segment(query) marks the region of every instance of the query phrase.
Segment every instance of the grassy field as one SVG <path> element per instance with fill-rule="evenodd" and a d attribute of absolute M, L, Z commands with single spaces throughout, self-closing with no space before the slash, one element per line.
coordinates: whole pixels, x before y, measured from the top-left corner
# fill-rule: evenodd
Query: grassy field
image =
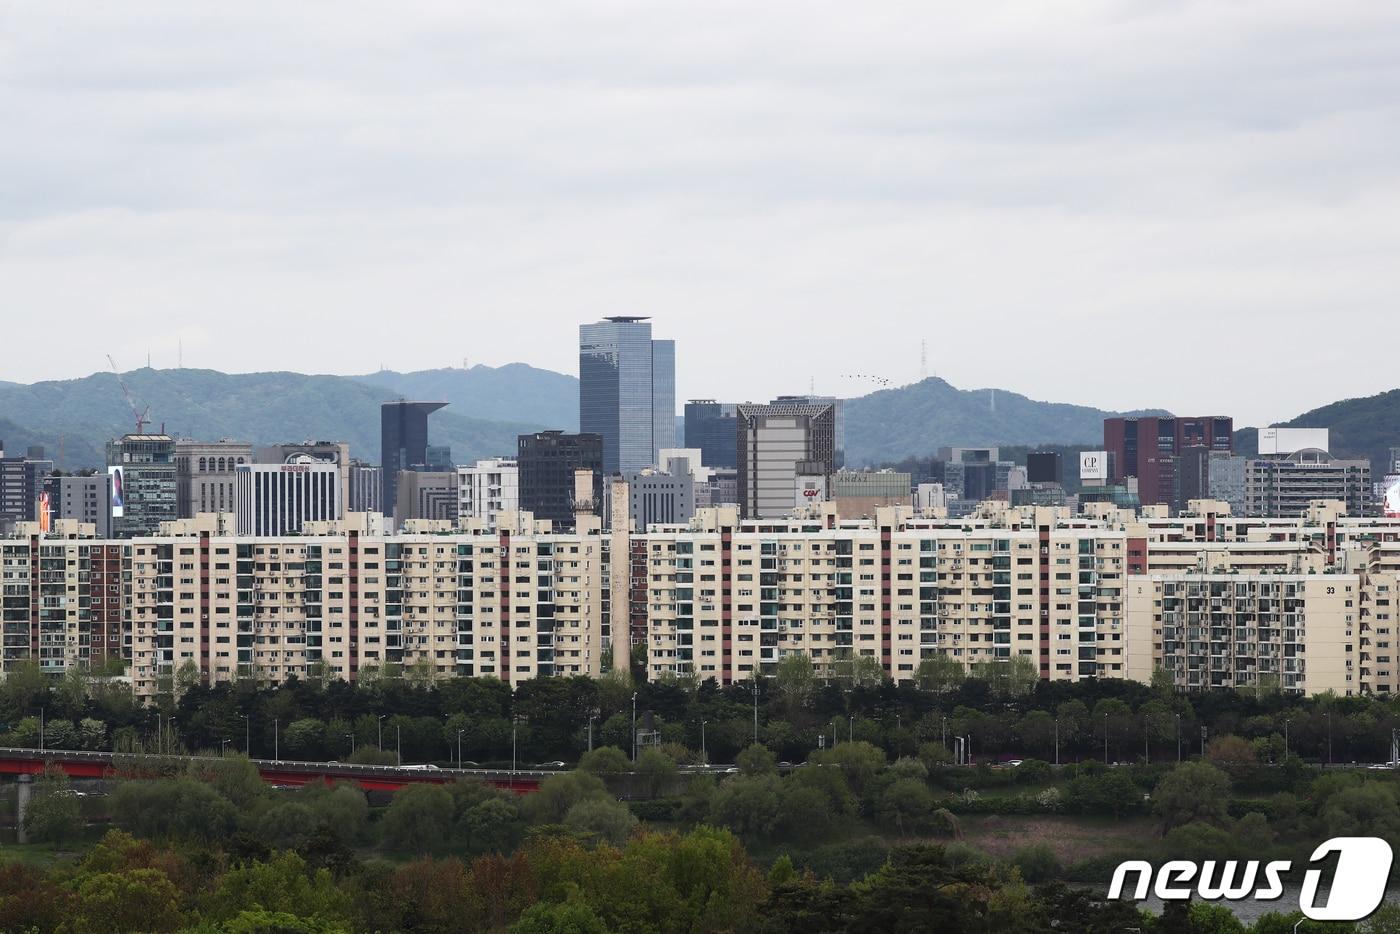
<path fill-rule="evenodd" d="M 1127 818 L 1116 821 L 1110 818 L 1056 816 L 964 815 L 960 817 L 964 843 L 1000 858 L 1010 857 L 1023 847 L 1045 845 L 1066 866 L 1086 860 L 1106 857 L 1140 848 L 1143 841 L 1157 837 L 1157 827 L 1149 818 Z"/>

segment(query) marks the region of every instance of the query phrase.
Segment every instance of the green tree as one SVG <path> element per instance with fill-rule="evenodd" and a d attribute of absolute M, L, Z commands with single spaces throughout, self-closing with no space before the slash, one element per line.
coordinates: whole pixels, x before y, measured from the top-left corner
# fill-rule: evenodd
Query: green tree
<path fill-rule="evenodd" d="M 749 745 L 735 757 L 735 764 L 743 775 L 750 776 L 776 773 L 776 757 L 762 744 Z"/>
<path fill-rule="evenodd" d="M 650 797 L 656 797 L 666 792 L 674 783 L 679 772 L 676 762 L 659 749 L 649 747 L 639 755 L 636 770 L 640 785 L 639 790 Z"/>
<path fill-rule="evenodd" d="M 115 932 L 170 932 L 179 929 L 184 922 L 179 906 L 179 892 L 167 876 L 157 869 L 144 868 L 121 872 L 80 875 L 74 882 L 74 899 L 67 929 L 77 934 L 111 934 Z"/>
<path fill-rule="evenodd" d="M 441 850 L 448 842 L 453 820 L 454 808 L 451 794 L 439 784 L 412 784 L 396 792 L 381 821 L 385 843 L 395 850 L 425 853 Z"/>
<path fill-rule="evenodd" d="M 1330 796 L 1320 811 L 1320 818 L 1329 836 L 1380 836 L 1395 844 L 1400 843 L 1400 812 L 1392 785 L 1366 781 L 1363 785 L 1344 789 Z"/>
<path fill-rule="evenodd" d="M 966 669 L 962 662 L 948 654 L 938 653 L 922 661 L 917 669 L 916 682 L 920 689 L 939 695 L 951 693 L 961 687 L 966 677 Z"/>
<path fill-rule="evenodd" d="M 1152 812 L 1161 820 L 1164 833 L 1176 827 L 1196 820 L 1223 826 L 1228 818 L 1230 779 L 1224 772 L 1205 762 L 1187 762 L 1176 767 L 1159 781 L 1152 793 Z"/>
<path fill-rule="evenodd" d="M 226 872 L 208 903 L 208 915 L 215 919 L 231 919 L 246 910 L 259 910 L 337 924 L 348 928 L 352 915 L 350 897 L 339 888 L 328 870 L 309 871 L 305 860 L 295 853 L 285 852 L 266 862 L 248 863 Z"/>
<path fill-rule="evenodd" d="M 532 906 L 524 911 L 517 922 L 510 929 L 510 934 L 609 934 L 609 928 L 585 902 L 576 900 L 560 903 L 540 903 Z"/>
<path fill-rule="evenodd" d="M 894 829 L 902 836 L 922 831 L 928 827 L 938 803 L 932 792 L 924 782 L 913 778 L 897 779 L 881 792 L 876 808 L 877 819 L 883 824 Z"/>
<path fill-rule="evenodd" d="M 774 774 L 740 776 L 721 783 L 711 799 L 710 821 L 716 825 L 726 827 L 745 839 L 758 840 L 771 838 L 775 830 L 780 811 L 781 783 Z"/>
<path fill-rule="evenodd" d="M 629 773 L 632 769 L 632 764 L 627 755 L 623 750 L 613 746 L 602 746 L 586 753 L 579 761 L 578 768 L 583 771 L 596 775 L 602 776 Z"/>
<path fill-rule="evenodd" d="M 599 777 L 583 772 L 576 771 L 552 776 L 544 780 L 535 794 L 531 795 L 525 805 L 527 816 L 535 823 L 561 823 L 571 808 L 579 802 L 594 799 L 607 799 L 611 797 Z"/>
<path fill-rule="evenodd" d="M 773 683 L 785 709 L 790 715 L 807 706 L 818 687 L 818 680 L 810 657 L 804 652 L 794 652 L 782 657 L 777 664 L 773 678 Z"/>
<path fill-rule="evenodd" d="M 228 799 L 201 782 L 189 779 L 129 780 L 119 786 L 110 798 L 110 810 L 116 825 L 139 836 L 154 839 L 192 839 L 208 841 L 221 839 L 231 834 L 238 824 L 238 812 Z"/>
<path fill-rule="evenodd" d="M 609 799 L 595 798 L 581 801 L 570 808 L 563 821 L 564 825 L 572 830 L 594 835 L 602 841 L 618 847 L 624 844 L 638 823 L 636 818 L 625 805 Z"/>
<path fill-rule="evenodd" d="M 382 750 L 372 745 L 361 745 L 350 755 L 346 761 L 352 764 L 391 766 L 397 764 L 397 756 L 394 750 Z"/>
<path fill-rule="evenodd" d="M 74 838 L 81 829 L 82 823 L 79 800 L 68 777 L 61 769 L 48 768 L 35 784 L 32 797 L 25 815 L 24 830 L 34 842 L 66 842 Z"/>
<path fill-rule="evenodd" d="M 835 747 L 812 755 L 811 762 L 823 766 L 838 766 L 842 771 L 849 786 L 856 795 L 862 795 L 877 774 L 885 767 L 886 757 L 883 750 L 867 741 L 843 742 Z"/>
<path fill-rule="evenodd" d="M 1206 759 L 1213 765 L 1230 776 L 1234 782 L 1246 781 L 1258 768 L 1257 756 L 1251 743 L 1240 737 L 1232 735 L 1222 735 L 1210 740 L 1206 749 Z"/>

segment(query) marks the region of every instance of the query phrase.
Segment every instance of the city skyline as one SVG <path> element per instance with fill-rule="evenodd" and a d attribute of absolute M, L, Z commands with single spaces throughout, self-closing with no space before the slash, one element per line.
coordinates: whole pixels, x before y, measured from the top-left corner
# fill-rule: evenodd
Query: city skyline
<path fill-rule="evenodd" d="M 806 389 L 847 397 L 876 387 L 842 377 L 865 373 L 904 384 L 920 373 L 920 340 L 928 341 L 928 369 L 961 387 L 988 386 L 1113 408 L 1228 409 L 1243 425 L 1282 420 L 1324 401 L 1392 389 L 1386 341 L 1310 341 L 1307 380 L 1279 376 L 1321 320 L 1386 321 L 1400 187 L 1393 164 L 1400 12 L 1386 4 L 1261 4 L 968 9 L 923 5 L 845 12 L 840 26 L 802 6 L 665 11 L 641 5 L 512 9 L 397 6 L 390 12 L 291 10 L 253 2 L 219 14 L 152 0 L 105 10 L 38 6 L 8 11 L 0 113 L 17 144 L 0 149 L 0 167 L 17 195 L 0 206 L 0 287 L 13 346 L 48 346 L 54 320 L 67 324 L 65 353 L 8 358 L 0 379 L 27 381 L 92 373 L 110 352 L 124 369 L 151 360 L 239 372 L 308 366 L 350 372 L 520 360 L 571 373 L 576 323 L 615 314 L 650 315 L 683 349 L 676 396 L 759 400 Z M 432 348 L 363 339 L 387 313 L 412 319 Z M 1179 354 L 1187 339 L 1235 350 L 1227 368 Z"/>

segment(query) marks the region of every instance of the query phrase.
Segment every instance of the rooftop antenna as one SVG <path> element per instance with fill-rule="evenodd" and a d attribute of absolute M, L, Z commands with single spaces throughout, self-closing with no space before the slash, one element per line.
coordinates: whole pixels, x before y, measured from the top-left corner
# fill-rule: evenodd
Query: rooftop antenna
<path fill-rule="evenodd" d="M 991 412 L 995 413 L 995 394 L 996 390 L 994 388 L 989 390 L 990 398 L 990 406 Z"/>
<path fill-rule="evenodd" d="M 177 369 L 183 369 L 183 344 L 182 338 L 178 340 L 177 347 Z"/>
<path fill-rule="evenodd" d="M 927 345 L 926 339 L 921 339 L 920 374 L 920 381 L 928 379 L 928 368 Z"/>

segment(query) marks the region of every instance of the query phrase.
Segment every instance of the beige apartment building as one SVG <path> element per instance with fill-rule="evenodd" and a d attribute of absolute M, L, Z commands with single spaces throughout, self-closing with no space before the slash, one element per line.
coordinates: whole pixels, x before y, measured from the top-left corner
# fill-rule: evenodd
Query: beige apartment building
<path fill-rule="evenodd" d="M 544 675 L 600 675 L 632 645 L 645 645 L 649 676 L 680 675 L 731 683 L 769 674 L 786 655 L 805 653 L 824 676 L 839 676 L 854 658 L 870 658 L 894 680 L 913 680 L 923 660 L 944 654 L 969 666 L 1022 656 L 1046 679 L 1126 678 L 1147 681 L 1159 667 L 1170 672 L 1180 690 L 1273 687 L 1298 693 L 1387 694 L 1400 690 L 1395 601 L 1400 595 L 1400 520 L 1346 517 L 1337 503 L 1315 503 L 1297 520 L 1238 519 L 1222 504 L 1200 501 L 1177 517 L 1103 507 L 1075 516 L 1063 508 L 990 504 L 959 520 L 886 506 L 868 518 L 846 519 L 828 503 L 787 518 L 741 519 L 736 508 L 701 509 L 689 523 L 638 531 L 623 518 L 604 531 L 599 516 L 581 515 L 575 532 L 560 533 L 526 513 L 502 513 L 493 530 L 477 519 L 459 530 L 444 522 L 414 521 L 392 537 L 367 513 L 308 525 L 301 536 L 238 537 L 226 512 L 166 523 L 158 536 L 117 541 L 92 538 L 92 527 L 60 520 L 46 536 L 31 522 L 0 544 L 4 662 L 9 666 L 31 657 L 53 673 L 124 656 L 138 697 L 166 692 L 180 675 L 214 683 L 250 678 L 268 683 L 314 675 L 355 680 L 401 666 L 425 677 L 486 676 L 517 682 Z"/>

